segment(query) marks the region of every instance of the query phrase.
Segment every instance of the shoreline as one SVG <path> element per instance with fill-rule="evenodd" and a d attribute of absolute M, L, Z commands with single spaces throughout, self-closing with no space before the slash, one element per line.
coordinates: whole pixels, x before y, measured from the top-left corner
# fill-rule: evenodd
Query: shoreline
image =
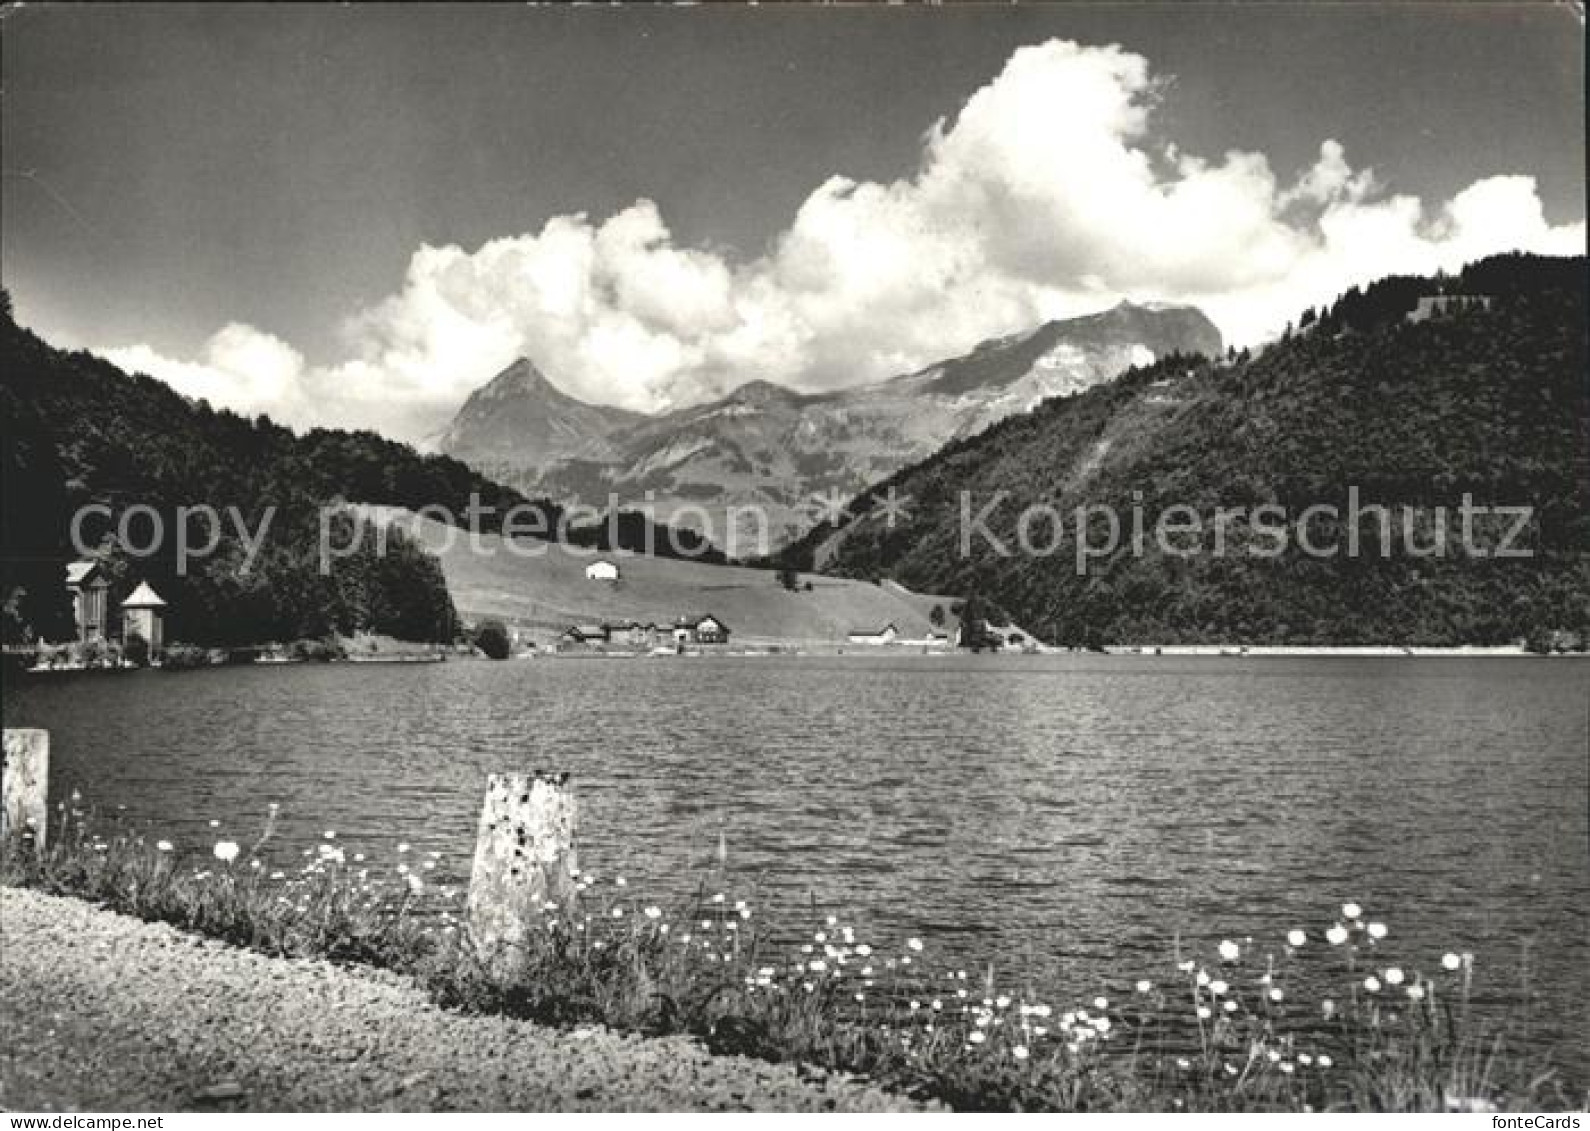
<path fill-rule="evenodd" d="M 716 649 L 691 648 L 679 653 L 606 648 L 562 649 L 550 647 L 512 653 L 507 661 L 539 660 L 574 661 L 660 660 L 729 658 L 742 659 L 873 658 L 941 660 L 975 656 L 1020 657 L 1077 657 L 1102 656 L 1144 659 L 1169 658 L 1260 659 L 1313 658 L 1419 659 L 1590 659 L 1590 652 L 1532 652 L 1519 645 L 1485 646 L 1312 645 L 1223 645 L 1217 644 L 1113 645 L 1094 651 L 1044 646 L 1028 649 L 989 649 L 979 653 L 957 648 L 880 645 L 843 645 L 812 642 Z M 208 663 L 181 670 L 319 665 L 407 665 L 453 662 L 494 662 L 483 656 L 456 653 L 351 655 L 335 659 L 263 658 L 237 663 Z M 29 676 L 126 673 L 141 670 L 161 670 L 164 665 L 155 660 L 143 668 L 130 664 L 32 666 L 17 669 L 17 674 Z"/>
<path fill-rule="evenodd" d="M 1400 645 L 1258 645 L 1218 644 L 1180 645 L 1125 645 L 1109 646 L 1104 650 L 1111 655 L 1217 656 L 1226 658 L 1308 656 L 1425 657 L 1479 658 L 1564 656 L 1585 655 L 1590 653 L 1534 653 L 1519 645 L 1476 646 L 1472 645 L 1442 646 Z"/>
<path fill-rule="evenodd" d="M 1274 657 L 1494 658 L 1590 657 L 1590 652 L 1537 653 L 1518 645 L 1477 646 L 1471 645 L 1438 646 L 1420 645 L 1265 645 L 1219 644 L 1108 645 L 1097 651 L 1042 645 L 1035 648 L 994 648 L 976 654 L 967 649 L 948 647 L 925 648 L 914 645 L 858 645 L 802 641 L 781 645 L 734 647 L 718 650 L 691 648 L 677 655 L 689 658 L 711 657 L 764 658 L 831 656 L 952 658 L 962 656 L 1088 656 L 1261 658 Z M 676 654 L 604 648 L 566 649 L 543 648 L 531 653 L 516 654 L 514 658 L 593 659 L 673 658 Z"/>

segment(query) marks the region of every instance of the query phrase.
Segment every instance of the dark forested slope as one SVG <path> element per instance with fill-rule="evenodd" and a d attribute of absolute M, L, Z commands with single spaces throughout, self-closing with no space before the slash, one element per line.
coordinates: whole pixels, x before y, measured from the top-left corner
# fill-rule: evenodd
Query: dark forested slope
<path fill-rule="evenodd" d="M 1255 357 L 1171 358 L 996 426 L 901 472 L 854 502 L 854 518 L 814 530 L 785 556 L 793 564 L 848 576 L 891 577 L 923 591 L 975 594 L 996 602 L 1033 631 L 1060 642 L 1497 643 L 1521 639 L 1582 641 L 1590 630 L 1590 394 L 1587 390 L 1585 260 L 1508 255 L 1485 260 L 1448 279 L 1392 279 L 1349 294 Z M 1465 495 L 1471 507 L 1528 507 L 1531 518 L 1511 546 L 1528 556 L 1498 557 L 1516 518 L 1509 514 L 1461 515 Z M 1198 515 L 1202 530 L 1158 544 L 1155 521 L 1181 505 Z M 1078 563 L 1078 507 L 1095 508 L 1082 525 L 1089 546 L 1107 545 L 1110 509 L 1121 523 L 1120 545 Z M 1278 554 L 1277 515 L 1294 524 L 1316 504 L 1336 508 L 1307 516 L 1308 544 L 1336 554 L 1309 553 L 1291 530 Z M 1408 317 L 1423 296 L 1472 296 L 1420 321 Z M 1018 525 L 1027 510 L 1029 542 L 1045 556 L 1016 549 Z M 1212 527 L 1220 507 L 1241 512 L 1225 521 L 1218 552 Z M 1137 513 L 1146 532 L 1141 553 L 1130 542 Z M 975 528 L 964 517 L 981 515 L 1001 491 L 1003 501 Z M 880 505 L 892 488 L 907 512 Z M 1356 524 L 1349 518 L 1352 488 L 1360 504 Z M 969 553 L 962 553 L 962 526 L 972 531 Z M 1432 554 L 1440 524 L 1445 551 Z"/>
<path fill-rule="evenodd" d="M 65 562 L 78 555 L 70 543 L 71 517 L 82 510 L 82 540 L 106 564 L 117 601 L 140 579 L 148 579 L 169 603 L 167 638 L 221 644 L 287 639 L 366 629 L 412 639 L 449 639 L 455 630 L 453 610 L 437 563 L 394 530 L 378 554 L 373 530 L 327 574 L 320 572 L 321 508 L 345 500 L 415 507 L 438 503 L 462 515 L 473 494 L 500 512 L 526 500 L 447 457 L 425 456 L 371 433 L 316 430 L 300 436 L 264 417 L 250 419 L 188 400 L 153 378 L 125 373 L 94 355 L 57 350 L 14 323 L 8 301 L 0 320 L 0 437 L 3 441 L 4 498 L 0 526 L 0 592 L 8 641 L 32 635 L 57 640 L 71 636 L 71 616 L 63 588 Z M 235 510 L 249 532 L 258 533 L 268 508 L 274 508 L 256 557 L 246 569 L 247 543 L 229 516 L 217 547 L 179 572 L 173 521 L 177 508 L 202 506 Z M 333 545 L 354 545 L 351 516 L 331 517 Z M 166 524 L 165 540 L 152 554 L 138 552 L 151 537 L 154 513 Z M 188 528 L 190 546 L 208 543 L 209 529 L 198 520 Z M 126 525 L 129 545 L 117 535 L 130 508 L 148 508 Z"/>

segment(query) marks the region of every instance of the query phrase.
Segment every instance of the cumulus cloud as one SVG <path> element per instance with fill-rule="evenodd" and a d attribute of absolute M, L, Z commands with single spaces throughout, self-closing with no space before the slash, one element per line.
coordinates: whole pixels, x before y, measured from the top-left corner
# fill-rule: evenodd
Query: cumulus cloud
<path fill-rule="evenodd" d="M 983 338 L 1131 299 L 1196 302 L 1240 345 L 1272 335 L 1302 308 L 1386 273 L 1445 270 L 1499 249 L 1582 254 L 1586 226 L 1548 224 L 1532 177 L 1492 176 L 1436 204 L 1382 192 L 1371 169 L 1354 169 L 1338 141 L 1323 138 L 1314 164 L 1280 178 L 1260 152 L 1191 155 L 1154 131 L 1155 110 L 1167 87 L 1145 58 L 1122 49 L 1054 40 L 1015 51 L 1000 74 L 925 134 L 919 166 L 910 176 L 887 184 L 834 176 L 815 188 L 765 255 L 743 263 L 677 243 L 654 203 L 643 199 L 611 217 L 557 216 L 536 232 L 496 239 L 471 252 L 452 246 L 417 250 L 397 293 L 346 319 L 344 358 L 315 366 L 274 336 L 239 324 L 221 329 L 194 360 L 165 359 L 144 345 L 106 351 L 113 359 L 217 403 L 305 422 L 371 426 L 411 439 L 439 427 L 467 393 L 519 355 L 528 355 L 566 391 L 589 400 L 649 411 L 705 399 L 756 377 L 819 390 L 878 380 L 964 350 Z"/>
<path fill-rule="evenodd" d="M 267 412 L 291 424 L 310 420 L 314 408 L 303 400 L 302 378 L 305 363 L 302 355 L 281 339 L 242 323 L 230 323 L 205 341 L 197 360 L 185 361 L 166 358 L 144 344 L 99 351 L 122 369 L 147 373 L 162 380 L 186 396 L 203 399 L 249 414 Z"/>

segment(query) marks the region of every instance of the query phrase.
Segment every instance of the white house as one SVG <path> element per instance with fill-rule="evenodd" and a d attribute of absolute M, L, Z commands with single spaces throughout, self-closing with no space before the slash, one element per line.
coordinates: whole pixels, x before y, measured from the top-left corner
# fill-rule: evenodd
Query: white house
<path fill-rule="evenodd" d="M 676 645 L 693 643 L 698 644 L 728 644 L 730 631 L 727 625 L 710 614 L 681 616 L 675 620 L 672 632 Z"/>
<path fill-rule="evenodd" d="M 860 629 L 851 629 L 847 636 L 848 643 L 866 645 L 886 645 L 896 642 L 899 636 L 899 632 L 896 624 L 890 623 L 878 630 Z"/>
<path fill-rule="evenodd" d="M 585 576 L 587 580 L 598 581 L 617 581 L 620 577 L 619 567 L 612 561 L 605 559 L 598 559 L 587 566 L 585 570 Z"/>
<path fill-rule="evenodd" d="M 141 582 L 122 604 L 124 616 L 124 635 L 129 637 L 135 633 L 143 637 L 152 653 L 158 654 L 163 647 L 163 619 L 166 602 L 145 582 Z"/>

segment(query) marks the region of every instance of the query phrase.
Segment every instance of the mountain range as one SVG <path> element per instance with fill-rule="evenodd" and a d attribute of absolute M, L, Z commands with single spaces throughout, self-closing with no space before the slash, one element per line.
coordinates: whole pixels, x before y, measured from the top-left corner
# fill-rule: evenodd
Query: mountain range
<path fill-rule="evenodd" d="M 470 396 L 437 443 L 440 450 L 530 494 L 601 507 L 615 494 L 624 506 L 652 505 L 659 520 L 701 529 L 720 546 L 739 556 L 764 553 L 798 536 L 845 499 L 956 439 L 968 437 L 1053 397 L 1074 395 L 1139 365 L 1173 354 L 1219 356 L 1223 345 L 1218 328 L 1196 307 L 1123 303 L 1096 314 L 1042 324 L 1033 330 L 983 342 L 969 353 L 884 381 L 826 393 L 804 394 L 764 380 L 753 380 L 718 400 L 653 416 L 583 402 L 561 391 L 527 359 L 520 359 Z M 745 512 L 752 508 L 765 517 L 766 529 Z"/>

